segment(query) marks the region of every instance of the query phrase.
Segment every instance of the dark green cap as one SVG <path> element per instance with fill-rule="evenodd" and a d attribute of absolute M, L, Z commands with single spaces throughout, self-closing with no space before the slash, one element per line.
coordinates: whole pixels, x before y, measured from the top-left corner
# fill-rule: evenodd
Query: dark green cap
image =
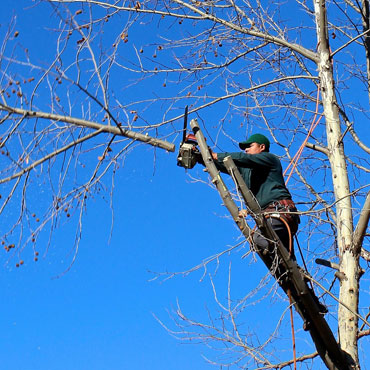
<path fill-rule="evenodd" d="M 252 135 L 245 141 L 239 143 L 239 147 L 243 150 L 244 150 L 249 147 L 253 143 L 264 144 L 266 148 L 267 153 L 268 152 L 270 147 L 270 142 L 266 136 L 257 133 Z"/>

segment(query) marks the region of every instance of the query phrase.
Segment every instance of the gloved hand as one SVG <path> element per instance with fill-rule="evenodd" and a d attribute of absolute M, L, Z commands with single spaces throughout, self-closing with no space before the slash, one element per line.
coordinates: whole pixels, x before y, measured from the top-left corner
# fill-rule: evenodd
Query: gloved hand
<path fill-rule="evenodd" d="M 248 211 L 246 209 L 242 209 L 238 212 L 240 213 L 238 214 L 240 218 L 244 218 L 248 216 Z"/>
<path fill-rule="evenodd" d="M 193 154 L 194 157 L 197 163 L 204 165 L 204 163 L 201 153 L 199 151 L 195 151 Z"/>

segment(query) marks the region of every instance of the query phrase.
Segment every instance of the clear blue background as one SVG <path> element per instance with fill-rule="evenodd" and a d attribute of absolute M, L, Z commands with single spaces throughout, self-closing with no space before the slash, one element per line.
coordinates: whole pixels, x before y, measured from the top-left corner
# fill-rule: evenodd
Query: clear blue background
<path fill-rule="evenodd" d="M 207 269 L 166 279 L 170 274 L 161 273 L 186 271 L 207 258 L 239 242 L 239 233 L 231 220 L 224 217 L 226 212 L 216 191 L 203 182 L 197 182 L 176 165 L 176 155 L 143 145 L 135 149 L 117 171 L 114 198 L 114 227 L 111 235 L 112 214 L 109 209 L 109 194 L 90 199 L 84 221 L 83 234 L 76 261 L 71 265 L 74 253 L 73 244 L 75 229 L 72 222 L 62 222 L 46 253 L 47 234 L 37 242 L 40 252 L 39 261 L 34 262 L 32 250 L 22 251 L 21 255 L 1 252 L 0 285 L 1 298 L 0 305 L 0 369 L 21 370 L 69 369 L 73 370 L 124 369 L 136 370 L 143 369 L 206 369 L 215 368 L 202 358 L 203 354 L 212 358 L 213 352 L 196 343 L 182 343 L 167 331 L 157 319 L 161 320 L 170 330 L 177 331 L 176 325 L 171 319 L 180 304 L 183 313 L 196 320 L 207 322 L 207 310 L 214 312 L 219 308 L 215 303 L 209 273 L 217 287 L 218 297 L 223 303 L 227 298 L 229 265 L 232 264 L 231 289 L 240 298 L 250 293 L 267 272 L 261 262 L 239 258 L 248 251 L 248 246 L 241 246 Z M 46 60 L 55 53 L 52 34 L 44 31 L 54 23 L 48 6 L 34 7 L 35 2 L 23 0 L 2 0 L 0 18 L 1 30 L 4 35 L 12 16 L 16 14 L 16 25 L 12 32 L 19 30 L 19 42 L 26 46 L 37 61 Z M 240 324 L 246 332 L 255 330 L 264 338 L 271 330 L 271 324 L 277 321 L 287 306 L 286 298 L 270 293 L 262 310 L 255 304 L 248 307 Z M 289 322 L 287 315 L 279 334 L 283 337 L 276 351 L 276 363 L 279 357 L 292 358 Z M 302 332 L 300 319 L 296 318 L 298 350 L 308 354 L 314 350 L 310 340 Z M 41 187 L 29 201 L 36 204 L 46 197 Z M 190 172 L 195 178 L 208 179 L 200 167 Z M 209 122 L 218 119 L 216 111 L 204 118 Z M 14 267 L 20 257 L 26 262 L 20 268 Z M 143 27 L 138 35 L 150 37 Z M 140 94 L 140 87 L 129 90 L 133 94 Z M 234 150 L 232 143 L 222 149 Z M 242 139 L 241 130 L 235 140 Z M 365 338 L 360 345 L 367 347 Z M 280 151 L 274 145 L 272 151 Z M 9 213 L 9 220 L 15 216 Z"/>

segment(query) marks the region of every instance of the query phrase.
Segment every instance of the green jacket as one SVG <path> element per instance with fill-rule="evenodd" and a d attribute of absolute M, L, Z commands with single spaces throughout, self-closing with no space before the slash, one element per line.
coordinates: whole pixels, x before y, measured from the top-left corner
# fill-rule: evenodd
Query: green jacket
<path fill-rule="evenodd" d="M 269 204 L 275 201 L 283 199 L 291 199 L 291 195 L 286 187 L 282 173 L 282 168 L 279 158 L 268 152 L 264 152 L 257 154 L 248 154 L 241 152 L 230 153 L 226 152 L 224 153 L 218 153 L 218 159 L 215 163 L 217 167 L 221 172 L 228 173 L 223 163 L 223 159 L 228 156 L 232 158 L 239 170 L 246 184 L 255 196 L 262 208 L 264 208 Z"/>

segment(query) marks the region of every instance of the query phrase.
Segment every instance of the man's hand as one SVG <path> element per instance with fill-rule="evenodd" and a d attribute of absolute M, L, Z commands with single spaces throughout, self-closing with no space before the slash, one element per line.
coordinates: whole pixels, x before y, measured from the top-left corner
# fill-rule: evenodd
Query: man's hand
<path fill-rule="evenodd" d="M 218 160 L 217 153 L 215 153 L 211 151 L 211 153 L 213 160 Z"/>
<path fill-rule="evenodd" d="M 194 159 L 195 157 L 196 162 L 201 164 L 204 165 L 204 163 L 201 153 L 198 151 L 194 151 L 193 153 Z"/>
<path fill-rule="evenodd" d="M 240 218 L 244 218 L 247 217 L 248 213 L 249 212 L 245 209 L 241 209 L 239 212 L 239 214 L 238 214 Z"/>

